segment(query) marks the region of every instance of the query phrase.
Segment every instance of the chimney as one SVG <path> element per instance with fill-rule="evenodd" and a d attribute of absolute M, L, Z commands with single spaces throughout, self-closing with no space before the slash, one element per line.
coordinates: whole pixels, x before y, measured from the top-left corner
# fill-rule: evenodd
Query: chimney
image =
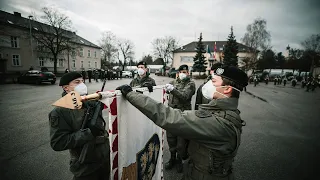
<path fill-rule="evenodd" d="M 17 12 L 14 12 L 14 16 L 21 17 L 21 13 Z"/>

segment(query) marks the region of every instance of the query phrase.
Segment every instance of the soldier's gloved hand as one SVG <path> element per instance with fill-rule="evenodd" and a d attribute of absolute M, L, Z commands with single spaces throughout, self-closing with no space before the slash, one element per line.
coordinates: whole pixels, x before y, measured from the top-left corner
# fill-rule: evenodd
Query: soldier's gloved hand
<path fill-rule="evenodd" d="M 175 87 L 171 84 L 166 84 L 165 87 L 164 87 L 167 92 L 171 92 L 174 88 Z"/>
<path fill-rule="evenodd" d="M 92 135 L 96 137 L 97 136 L 99 136 L 101 131 L 97 128 L 95 127 L 93 127 L 89 125 L 89 129 L 90 129 Z M 90 124 L 90 123 L 89 122 L 89 124 Z"/>
<path fill-rule="evenodd" d="M 123 96 L 126 97 L 128 93 L 132 91 L 132 90 L 131 86 L 127 85 L 123 85 L 118 87 L 117 86 L 116 90 L 120 90 Z"/>
<path fill-rule="evenodd" d="M 147 87 L 149 91 L 149 92 L 153 92 L 153 87 L 151 83 L 145 83 L 141 86 L 143 87 Z"/>

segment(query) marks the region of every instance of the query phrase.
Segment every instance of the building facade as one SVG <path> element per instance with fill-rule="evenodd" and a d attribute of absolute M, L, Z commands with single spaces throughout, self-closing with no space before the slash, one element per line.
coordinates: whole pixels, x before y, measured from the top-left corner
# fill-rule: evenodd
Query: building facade
<path fill-rule="evenodd" d="M 196 54 L 196 50 L 197 42 L 192 42 L 190 43 L 185 45 L 180 48 L 175 50 L 173 53 L 173 58 L 172 67 L 177 69 L 180 65 L 184 64 L 188 65 L 191 69 L 194 63 L 193 58 L 194 58 Z M 226 41 L 203 41 L 203 44 L 206 50 L 209 48 L 212 55 L 214 54 L 214 59 L 212 59 L 213 57 L 208 53 L 204 53 L 205 58 L 206 56 L 207 66 L 207 70 L 211 69 L 210 68 L 210 64 L 209 61 L 210 57 L 213 61 L 213 63 L 219 62 L 223 61 L 223 51 L 224 45 L 228 42 Z M 243 64 L 242 61 L 244 58 L 248 58 L 252 56 L 252 54 L 248 51 L 249 49 L 250 48 L 242 44 L 238 43 L 238 51 L 239 49 L 238 58 L 238 63 L 240 68 Z M 216 49 L 216 52 L 214 52 L 214 49 Z"/>
<path fill-rule="evenodd" d="M 49 71 L 53 71 L 54 69 L 53 57 L 51 53 L 44 48 L 42 44 L 35 39 L 32 34 L 39 30 L 38 29 L 39 25 L 44 25 L 42 23 L 22 17 L 20 13 L 15 12 L 13 14 L 2 11 L 0 11 L 0 59 L 1 72 L 9 73 L 20 72 L 24 72 L 31 68 L 38 70 L 45 66 Z M 63 73 L 67 68 L 71 71 L 79 71 L 83 69 L 87 70 L 90 68 L 94 68 L 101 69 L 101 48 L 98 46 L 79 36 L 75 32 L 66 31 L 73 36 L 72 43 L 76 48 L 70 52 L 66 50 L 58 55 L 57 68 L 57 73 Z"/>

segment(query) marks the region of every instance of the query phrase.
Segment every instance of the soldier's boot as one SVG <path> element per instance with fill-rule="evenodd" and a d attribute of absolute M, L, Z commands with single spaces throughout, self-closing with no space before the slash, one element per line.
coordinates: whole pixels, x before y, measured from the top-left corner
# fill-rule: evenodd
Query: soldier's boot
<path fill-rule="evenodd" d="M 176 153 L 171 153 L 171 156 L 169 160 L 165 165 L 165 169 L 169 170 L 173 168 L 175 164 L 176 160 Z"/>
<path fill-rule="evenodd" d="M 178 155 L 176 162 L 176 166 L 177 170 L 178 173 L 182 173 L 183 171 L 183 169 L 182 158 Z"/>

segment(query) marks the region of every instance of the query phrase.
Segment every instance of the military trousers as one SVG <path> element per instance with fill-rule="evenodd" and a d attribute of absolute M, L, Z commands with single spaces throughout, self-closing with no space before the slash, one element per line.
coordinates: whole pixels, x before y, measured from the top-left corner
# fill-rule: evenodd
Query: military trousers
<path fill-rule="evenodd" d="M 187 154 L 187 150 L 188 140 L 174 135 L 168 131 L 166 131 L 167 140 L 169 147 L 169 151 L 172 153 L 178 153 L 182 159 L 186 159 L 188 155 Z"/>
<path fill-rule="evenodd" d="M 185 162 L 183 165 L 184 173 L 182 180 L 235 180 L 234 175 L 234 173 L 232 172 L 229 174 L 225 176 L 220 176 L 212 174 L 210 174 L 207 172 L 203 172 L 194 167 L 194 165 L 189 161 L 190 162 Z"/>
<path fill-rule="evenodd" d="M 107 162 L 94 172 L 85 176 L 77 177 L 73 177 L 73 180 L 109 180 L 110 178 L 110 164 L 111 163 Z"/>

